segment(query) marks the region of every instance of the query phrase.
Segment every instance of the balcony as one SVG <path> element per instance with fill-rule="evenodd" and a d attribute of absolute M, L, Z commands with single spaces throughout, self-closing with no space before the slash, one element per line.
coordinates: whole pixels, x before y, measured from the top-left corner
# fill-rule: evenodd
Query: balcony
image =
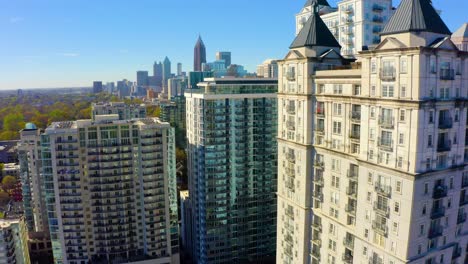
<path fill-rule="evenodd" d="M 379 182 L 376 182 L 375 185 L 375 190 L 377 193 L 387 197 L 391 197 L 391 194 L 392 190 L 391 186 L 385 185 Z"/>
<path fill-rule="evenodd" d="M 377 202 L 374 202 L 374 207 L 373 207 L 375 212 L 388 218 L 390 215 L 390 207 L 386 205 L 381 204 Z"/>
<path fill-rule="evenodd" d="M 392 67 L 390 68 L 385 68 L 380 71 L 380 79 L 383 81 L 392 82 L 396 80 L 396 70 Z"/>
<path fill-rule="evenodd" d="M 286 125 L 289 130 L 295 130 L 295 122 L 293 121 L 288 121 L 287 120 Z"/>
<path fill-rule="evenodd" d="M 433 199 L 439 199 L 443 198 L 447 196 L 448 189 L 447 186 L 441 185 L 437 185 L 439 186 L 435 186 L 433 192 Z"/>
<path fill-rule="evenodd" d="M 295 71 L 289 71 L 286 73 L 286 77 L 288 81 L 295 81 L 296 79 L 296 75 Z"/>
<path fill-rule="evenodd" d="M 294 163 L 295 163 L 296 159 L 295 158 L 295 154 L 291 153 L 287 153 L 286 156 L 286 158 L 289 162 Z"/>
<path fill-rule="evenodd" d="M 349 249 L 351 249 L 351 251 L 354 247 L 354 240 L 353 238 L 345 237 L 343 240 L 343 245 Z"/>
<path fill-rule="evenodd" d="M 353 262 L 353 255 L 352 255 L 348 253 L 344 253 L 342 256 L 342 259 L 343 263 L 348 264 L 352 264 Z"/>
<path fill-rule="evenodd" d="M 462 248 L 457 245 L 458 246 L 454 247 L 452 256 L 452 260 L 454 260 L 458 258 L 462 255 Z"/>
<path fill-rule="evenodd" d="M 322 226 L 320 222 L 314 221 L 312 224 L 313 228 L 317 229 L 320 233 L 322 230 Z"/>
<path fill-rule="evenodd" d="M 323 193 L 321 192 L 314 191 L 312 196 L 322 202 L 323 202 Z"/>
<path fill-rule="evenodd" d="M 353 204 L 347 204 L 345 208 L 345 211 L 349 214 L 354 215 L 352 216 L 356 216 L 356 206 Z"/>
<path fill-rule="evenodd" d="M 445 140 L 447 141 L 440 142 L 438 143 L 437 148 L 437 152 L 447 152 L 451 150 L 451 141 L 449 140 Z"/>
<path fill-rule="evenodd" d="M 350 7 L 346 8 L 345 7 L 342 11 L 347 14 L 353 14 L 354 13 L 354 9 Z"/>
<path fill-rule="evenodd" d="M 393 152 L 393 140 L 384 139 L 382 138 L 378 138 L 378 147 L 383 150 L 389 152 Z"/>
<path fill-rule="evenodd" d="M 351 130 L 349 135 L 350 139 L 359 140 L 360 140 L 360 130 Z"/>
<path fill-rule="evenodd" d="M 383 21 L 384 21 L 382 17 L 378 16 L 374 16 L 372 20 L 374 23 L 383 23 Z"/>
<path fill-rule="evenodd" d="M 346 17 L 348 18 L 343 18 L 342 21 L 343 23 L 348 24 L 352 23 L 355 21 L 350 17 Z"/>
<path fill-rule="evenodd" d="M 319 160 L 315 160 L 314 165 L 316 167 L 320 168 L 324 168 L 324 162 Z"/>
<path fill-rule="evenodd" d="M 462 188 L 464 188 L 468 187 L 468 177 L 463 177 L 462 182 Z"/>
<path fill-rule="evenodd" d="M 382 28 L 378 26 L 373 27 L 373 31 L 372 29 L 373 33 L 377 33 L 376 34 L 381 32 L 382 30 Z"/>
<path fill-rule="evenodd" d="M 443 119 L 439 119 L 439 123 L 438 128 L 441 129 L 451 129 L 453 126 L 453 119 L 451 118 L 445 118 Z"/>
<path fill-rule="evenodd" d="M 440 206 L 438 207 L 434 207 L 432 208 L 430 217 L 434 220 L 435 219 L 442 218 L 445 214 L 445 207 Z"/>
<path fill-rule="evenodd" d="M 429 229 L 428 238 L 431 239 L 432 239 L 442 236 L 443 232 L 443 230 L 442 226 L 433 226 Z"/>
<path fill-rule="evenodd" d="M 351 36 L 354 35 L 354 32 L 352 28 L 345 28 L 343 31 L 344 34 L 347 35 Z"/>
<path fill-rule="evenodd" d="M 295 110 L 295 106 L 291 105 L 290 105 L 288 106 L 287 106 L 286 110 L 288 111 L 286 112 L 292 115 L 295 115 L 296 111 Z"/>
<path fill-rule="evenodd" d="M 315 126 L 314 131 L 318 133 L 324 133 L 324 129 L 325 130 L 323 125 L 319 126 Z"/>
<path fill-rule="evenodd" d="M 294 178 L 295 176 L 295 172 L 294 168 L 291 168 L 287 167 L 286 169 L 285 167 L 285 171 L 287 175 Z"/>
<path fill-rule="evenodd" d="M 357 179 L 359 175 L 359 169 L 357 168 L 352 168 L 347 171 L 347 176 L 348 178 L 353 180 L 357 180 Z"/>
<path fill-rule="evenodd" d="M 347 187 L 346 192 L 347 195 L 355 198 L 357 197 L 357 188 L 355 187 Z"/>
<path fill-rule="evenodd" d="M 324 184 L 324 180 L 322 176 L 319 176 L 315 175 L 314 178 L 314 183 L 318 185 L 323 186 Z"/>
<path fill-rule="evenodd" d="M 441 69 L 440 72 L 440 80 L 455 80 L 455 73 L 454 69 Z"/>
<path fill-rule="evenodd" d="M 360 123 L 361 121 L 361 112 L 359 111 L 352 111 L 350 114 L 350 118 L 352 122 Z"/>
<path fill-rule="evenodd" d="M 467 213 L 459 213 L 457 217 L 457 224 L 461 224 L 466 222 L 467 217 Z"/>
<path fill-rule="evenodd" d="M 464 205 L 468 204 L 468 194 L 467 194 L 463 192 L 462 193 L 460 197 L 460 201 L 459 205 L 461 206 L 465 206 Z"/>
<path fill-rule="evenodd" d="M 376 232 L 382 235 L 387 236 L 388 234 L 388 226 L 385 224 L 377 221 L 373 221 L 372 223 L 372 227 L 374 230 Z"/>
<path fill-rule="evenodd" d="M 389 129 L 393 129 L 394 127 L 394 118 L 393 116 L 389 116 L 381 115 L 383 116 L 379 116 L 379 124 L 382 128 Z"/>
<path fill-rule="evenodd" d="M 325 110 L 321 109 L 317 109 L 315 113 L 316 113 L 316 115 L 321 117 L 325 117 Z"/>
<path fill-rule="evenodd" d="M 378 5 L 373 5 L 372 10 L 373 11 L 379 13 L 383 12 L 384 10 L 384 8 Z"/>

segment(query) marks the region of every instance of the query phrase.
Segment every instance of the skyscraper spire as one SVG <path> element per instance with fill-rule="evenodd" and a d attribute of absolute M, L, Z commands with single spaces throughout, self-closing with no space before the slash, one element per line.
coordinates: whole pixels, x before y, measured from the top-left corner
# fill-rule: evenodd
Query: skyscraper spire
<path fill-rule="evenodd" d="M 194 51 L 194 71 L 202 71 L 202 64 L 205 63 L 206 63 L 206 48 L 204 44 L 200 35 L 195 46 Z"/>

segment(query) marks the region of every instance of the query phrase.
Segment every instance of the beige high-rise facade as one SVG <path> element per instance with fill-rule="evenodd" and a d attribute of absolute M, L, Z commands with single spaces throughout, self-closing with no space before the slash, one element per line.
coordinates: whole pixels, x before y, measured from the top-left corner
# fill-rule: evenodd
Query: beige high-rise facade
<path fill-rule="evenodd" d="M 280 64 L 279 94 L 278 217 L 277 263 L 411 263 L 422 264 L 467 262 L 468 226 L 466 222 L 468 199 L 468 138 L 467 133 L 468 53 L 459 51 L 450 39 L 450 32 L 428 0 L 403 0 L 396 12 L 382 32 L 382 40 L 375 49 L 360 53 L 356 62 L 349 65 L 336 66 L 338 47 L 331 51 L 322 50 L 324 41 L 330 37 L 319 28 L 323 22 L 316 19 L 315 26 L 305 25 L 309 33 L 300 32 L 295 41 L 306 39 L 305 44 L 314 44 L 297 49 L 293 43 L 291 50 Z M 309 92 L 302 102 L 297 102 L 300 87 L 306 87 Z M 307 71 L 301 73 L 300 57 Z"/>
<path fill-rule="evenodd" d="M 9 264 L 13 263 L 20 264 L 31 264 L 29 253 L 28 246 L 28 232 L 24 217 L 17 216 L 19 217 L 12 216 L 14 217 L 8 217 L 0 220 L 0 264 Z"/>

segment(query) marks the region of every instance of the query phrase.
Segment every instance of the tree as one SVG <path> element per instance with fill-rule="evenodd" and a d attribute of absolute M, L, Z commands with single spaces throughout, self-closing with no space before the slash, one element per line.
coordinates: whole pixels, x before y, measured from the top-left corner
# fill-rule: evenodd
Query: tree
<path fill-rule="evenodd" d="M 2 182 L 2 186 L 4 191 L 7 192 L 12 189 L 14 188 L 17 183 L 17 179 L 13 176 L 8 175 L 4 177 L 3 176 Z"/>
<path fill-rule="evenodd" d="M 4 205 L 10 201 L 10 199 L 9 194 L 5 192 L 0 190 L 0 205 Z"/>
<path fill-rule="evenodd" d="M 8 114 L 4 117 L 3 129 L 6 131 L 18 131 L 24 128 L 25 123 L 23 114 L 15 112 Z"/>
<path fill-rule="evenodd" d="M 0 163 L 0 176 L 2 176 L 4 167 L 4 164 L 2 163 Z"/>

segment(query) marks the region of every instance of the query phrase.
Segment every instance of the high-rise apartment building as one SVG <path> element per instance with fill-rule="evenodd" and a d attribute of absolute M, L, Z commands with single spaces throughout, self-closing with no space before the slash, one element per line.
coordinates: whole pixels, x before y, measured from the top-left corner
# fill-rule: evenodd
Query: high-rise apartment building
<path fill-rule="evenodd" d="M 277 60 L 269 59 L 257 66 L 257 75 L 258 77 L 269 78 L 278 78 L 278 65 Z"/>
<path fill-rule="evenodd" d="M 23 217 L 7 217 L 4 219 L 0 219 L 0 264 L 10 264 L 14 263 L 19 264 L 31 264 L 29 253 L 28 246 L 28 232 L 27 227 L 25 221 Z"/>
<path fill-rule="evenodd" d="M 139 105 L 135 104 L 131 105 L 126 104 L 123 102 L 109 102 L 105 103 L 94 103 L 92 106 L 92 119 L 94 119 L 100 115 L 118 115 L 119 120 L 124 120 L 136 118 L 146 118 L 147 110 L 144 104 Z"/>
<path fill-rule="evenodd" d="M 338 41 L 342 47 L 341 52 L 343 56 L 349 57 L 353 57 L 360 51 L 367 47 L 377 45 L 380 41 L 379 34 L 394 12 L 392 8 L 392 0 L 342 0 L 338 2 L 337 8 L 332 8 L 326 0 L 309 0 L 301 11 L 296 17 L 296 32 L 299 33 L 303 25 L 306 23 L 312 12 L 312 4 L 318 2 L 320 8 L 319 13 L 322 19 Z"/>
<path fill-rule="evenodd" d="M 162 88 L 163 72 L 163 66 L 162 62 L 157 63 L 156 61 L 153 66 L 153 77 L 155 82 L 155 86 Z"/>
<path fill-rule="evenodd" d="M 147 87 L 149 84 L 149 78 L 148 71 L 137 71 L 137 86 L 143 87 Z"/>
<path fill-rule="evenodd" d="M 182 63 L 177 63 L 177 76 L 182 76 Z"/>
<path fill-rule="evenodd" d="M 468 51 L 468 23 L 464 23 L 454 34 L 453 32 L 451 39 L 453 43 L 457 46 L 459 50 L 466 51 Z"/>
<path fill-rule="evenodd" d="M 360 53 L 355 64 L 347 67 L 334 62 L 338 57 L 339 46 L 335 44 L 333 50 L 326 51 L 327 42 L 300 48 L 294 44 L 284 60 L 280 62 L 279 96 L 278 215 L 277 263 L 422 263 L 467 263 L 468 224 L 466 220 L 468 200 L 468 172 L 466 168 L 468 157 L 466 134 L 468 122 L 466 102 L 468 87 L 468 53 L 459 51 L 450 40 L 451 33 L 428 0 L 402 0 L 398 9 L 381 33 L 382 40 L 375 49 Z M 304 30 L 323 25 L 315 8 L 315 23 L 309 20 L 296 39 L 303 39 Z M 306 41 L 331 39 L 331 32 L 315 34 L 309 30 Z M 307 87 L 309 97 L 299 96 L 301 87 Z M 305 122 L 306 131 L 301 129 L 301 122 Z M 303 97 L 303 103 L 296 100 Z"/>
<path fill-rule="evenodd" d="M 92 120 L 84 120 L 53 123 L 41 136 L 41 151 L 46 204 L 55 263 L 104 263 L 144 261 L 151 263 L 178 263 L 178 233 L 177 200 L 175 172 L 175 152 L 174 131 L 169 124 L 150 118 L 142 119 L 120 120 L 118 114 L 98 115 Z"/>
<path fill-rule="evenodd" d="M 202 71 L 202 64 L 205 63 L 206 63 L 206 48 L 201 38 L 201 36 L 199 36 L 199 37 L 194 48 L 194 71 Z"/>
<path fill-rule="evenodd" d="M 231 52 L 224 51 L 220 51 L 216 53 L 216 60 L 219 61 L 223 60 L 225 63 L 225 68 L 229 67 L 231 64 Z"/>
<path fill-rule="evenodd" d="M 187 89 L 188 79 L 187 77 L 184 77 L 180 76 L 182 77 L 177 77 L 169 79 L 168 82 L 168 86 L 167 93 L 168 99 L 171 99 L 172 97 L 179 96 L 183 95 L 184 91 Z"/>
<path fill-rule="evenodd" d="M 103 85 L 101 81 L 96 81 L 94 82 L 93 83 L 93 93 L 101 93 L 103 90 Z"/>
<path fill-rule="evenodd" d="M 191 247 L 193 259 L 198 263 L 245 263 L 270 257 L 274 258 L 276 235 L 276 149 L 277 79 L 207 79 L 198 85 L 199 89 L 193 89 L 186 92 L 188 153 L 190 205 L 193 224 L 192 228 L 182 227 L 183 230 L 193 230 Z"/>

